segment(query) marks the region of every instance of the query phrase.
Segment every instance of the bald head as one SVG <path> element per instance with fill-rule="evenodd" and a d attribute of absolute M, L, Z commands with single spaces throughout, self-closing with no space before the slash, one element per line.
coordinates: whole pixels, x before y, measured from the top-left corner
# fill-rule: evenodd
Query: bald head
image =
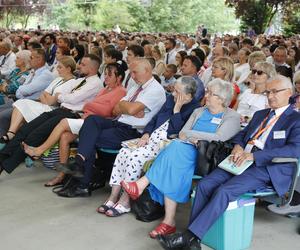
<path fill-rule="evenodd" d="M 132 79 L 138 84 L 142 85 L 143 84 L 150 80 L 152 77 L 152 69 L 151 65 L 147 59 L 141 58 L 137 58 L 139 59 L 136 59 L 130 63 L 129 67 Z"/>

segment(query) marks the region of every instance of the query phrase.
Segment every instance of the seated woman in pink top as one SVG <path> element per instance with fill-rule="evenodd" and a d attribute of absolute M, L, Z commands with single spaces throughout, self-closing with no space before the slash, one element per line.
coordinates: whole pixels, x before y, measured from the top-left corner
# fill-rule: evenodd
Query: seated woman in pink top
<path fill-rule="evenodd" d="M 92 114 L 104 117 L 113 117 L 112 112 L 115 105 L 126 95 L 126 91 L 122 84 L 127 66 L 124 61 L 113 63 L 107 65 L 104 72 L 105 76 L 104 80 L 106 87 L 101 90 L 95 98 L 94 100 L 85 104 L 83 110 L 82 119 L 71 119 L 65 118 L 56 126 L 48 138 L 43 144 L 38 147 L 31 147 L 23 143 L 25 152 L 30 156 L 34 158 L 40 157 L 45 151 L 53 146 L 56 142 L 60 141 L 59 151 L 60 155 L 60 164 L 67 164 L 69 153 L 69 143 L 75 140 L 78 135 L 85 118 Z M 64 178 L 64 173 L 59 173 L 56 177 L 49 181 L 45 186 L 54 186 L 60 184 Z"/>

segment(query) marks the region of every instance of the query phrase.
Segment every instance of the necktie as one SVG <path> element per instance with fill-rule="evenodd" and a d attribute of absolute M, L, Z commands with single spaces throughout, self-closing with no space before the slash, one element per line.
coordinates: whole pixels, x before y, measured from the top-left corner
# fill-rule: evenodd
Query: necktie
<path fill-rule="evenodd" d="M 143 89 L 141 85 L 129 99 L 128 101 L 130 102 L 134 102 L 137 98 L 139 94 Z M 119 114 L 118 116 L 114 118 L 114 120 L 118 120 L 122 115 L 123 114 Z"/>
<path fill-rule="evenodd" d="M 257 139 L 260 138 L 267 129 L 266 127 L 268 123 L 275 114 L 275 111 L 273 110 L 271 110 L 266 117 L 262 122 L 261 124 L 255 133 L 250 139 L 249 141 L 252 142 Z"/>
<path fill-rule="evenodd" d="M 265 128 L 268 123 L 273 117 L 275 115 L 275 111 L 273 110 L 271 110 L 268 115 L 267 118 L 264 123 L 262 127 L 262 129 Z"/>
<path fill-rule="evenodd" d="M 134 102 L 137 98 L 139 94 L 143 89 L 141 85 L 136 91 L 133 96 L 129 99 L 129 102 Z"/>
<path fill-rule="evenodd" d="M 127 76 L 124 86 L 126 89 L 127 89 L 129 81 L 131 77 L 131 76 L 130 72 Z"/>
<path fill-rule="evenodd" d="M 6 56 L 4 56 L 0 65 L 1 68 L 4 64 L 6 60 Z"/>
<path fill-rule="evenodd" d="M 166 60 L 166 64 L 169 64 L 169 53 L 167 53 Z"/>

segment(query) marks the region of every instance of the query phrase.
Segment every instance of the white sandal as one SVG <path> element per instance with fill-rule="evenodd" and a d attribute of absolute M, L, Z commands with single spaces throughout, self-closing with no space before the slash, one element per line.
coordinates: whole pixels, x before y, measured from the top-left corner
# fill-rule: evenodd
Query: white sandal
<path fill-rule="evenodd" d="M 115 203 L 109 200 L 107 200 L 103 205 L 99 206 L 96 210 L 99 214 L 100 213 L 104 214 L 111 208 L 115 205 Z"/>
<path fill-rule="evenodd" d="M 121 204 L 120 203 L 116 203 L 115 205 L 107 210 L 105 214 L 109 217 L 117 217 L 126 213 L 129 213 L 131 211 L 131 207 L 127 208 Z M 113 213 L 108 213 L 110 211 Z"/>

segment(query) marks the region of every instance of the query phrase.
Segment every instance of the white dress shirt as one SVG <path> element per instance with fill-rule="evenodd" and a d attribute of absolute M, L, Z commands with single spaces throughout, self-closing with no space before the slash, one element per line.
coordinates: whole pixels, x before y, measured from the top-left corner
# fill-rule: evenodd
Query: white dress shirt
<path fill-rule="evenodd" d="M 175 64 L 176 66 L 176 57 L 177 51 L 175 48 L 165 54 L 165 58 L 164 60 L 165 64 Z M 167 63 L 167 59 L 168 57 L 168 61 Z"/>
<path fill-rule="evenodd" d="M 136 102 L 144 103 L 145 107 L 144 112 L 145 114 L 143 118 L 138 118 L 130 115 L 124 114 L 118 119 L 118 121 L 138 128 L 140 132 L 152 118 L 160 109 L 166 100 L 166 96 L 164 88 L 152 77 L 151 79 L 142 85 L 142 91 L 138 95 L 135 101 Z M 129 101 L 136 92 L 140 86 L 136 85 L 129 90 L 127 94 L 122 100 Z"/>
<path fill-rule="evenodd" d="M 80 78 L 76 80 L 70 84 L 68 84 L 69 91 L 65 91 L 70 93 L 68 94 L 62 94 L 58 95 L 58 102 L 60 102 L 62 107 L 63 107 L 76 111 L 80 111 L 82 110 L 85 103 L 91 101 L 98 93 L 103 87 L 103 82 L 101 82 L 98 76 L 94 75 L 86 78 L 86 83 L 78 89 L 74 90 L 85 78 Z"/>
<path fill-rule="evenodd" d="M 6 77 L 16 68 L 16 54 L 11 51 L 6 54 L 6 55 L 1 57 L 0 62 L 0 75 Z"/>
<path fill-rule="evenodd" d="M 288 105 L 277 109 L 275 109 L 275 115 L 269 121 L 266 126 L 268 126 L 268 124 L 271 124 L 273 122 L 273 123 L 257 140 L 258 141 L 258 145 L 256 142 L 255 144 L 258 148 L 263 149 L 265 145 L 267 139 L 272 129 L 278 120 L 275 122 L 272 121 L 274 121 L 274 119 L 278 119 L 278 117 L 290 106 Z M 259 129 L 258 127 L 252 136 L 254 136 L 258 130 Z M 276 132 L 275 130 L 274 132 Z"/>

